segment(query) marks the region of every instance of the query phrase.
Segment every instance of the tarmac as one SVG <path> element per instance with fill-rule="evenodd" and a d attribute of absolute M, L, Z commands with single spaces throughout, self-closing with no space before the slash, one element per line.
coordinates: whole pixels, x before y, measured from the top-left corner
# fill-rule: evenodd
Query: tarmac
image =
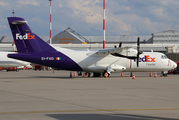
<path fill-rule="evenodd" d="M 132 78 L 128 72 L 124 73 L 124 77 L 119 73 L 112 74 L 110 78 L 84 77 L 79 76 L 70 78 L 70 71 L 43 71 L 25 70 L 21 70 L 18 72 L 12 72 L 0 71 L 0 120 L 120 120 L 118 119 L 125 120 L 179 120 L 179 75 L 168 75 L 168 77 L 160 77 L 160 73 L 157 73 L 157 77 L 149 77 L 149 72 L 141 72 L 135 73 L 135 79 Z"/>

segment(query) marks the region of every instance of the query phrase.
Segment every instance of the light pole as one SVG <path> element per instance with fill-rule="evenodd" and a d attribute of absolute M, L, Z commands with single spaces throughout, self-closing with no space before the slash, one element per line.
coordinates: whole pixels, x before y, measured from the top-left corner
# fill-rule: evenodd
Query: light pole
<path fill-rule="evenodd" d="M 102 37 L 104 37 L 103 42 L 103 49 L 105 49 L 105 0 L 103 0 L 103 32 L 104 36 Z"/>
<path fill-rule="evenodd" d="M 51 1 L 53 0 L 49 0 L 50 2 L 50 44 L 52 44 L 52 18 L 51 20 L 52 14 L 52 10 Z"/>

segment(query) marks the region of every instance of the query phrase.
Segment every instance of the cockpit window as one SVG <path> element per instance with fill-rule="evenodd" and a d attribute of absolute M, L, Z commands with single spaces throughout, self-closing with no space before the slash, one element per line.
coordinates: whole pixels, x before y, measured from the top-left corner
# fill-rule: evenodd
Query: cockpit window
<path fill-rule="evenodd" d="M 167 59 L 169 58 L 165 55 L 161 55 L 161 58 L 163 59 Z"/>

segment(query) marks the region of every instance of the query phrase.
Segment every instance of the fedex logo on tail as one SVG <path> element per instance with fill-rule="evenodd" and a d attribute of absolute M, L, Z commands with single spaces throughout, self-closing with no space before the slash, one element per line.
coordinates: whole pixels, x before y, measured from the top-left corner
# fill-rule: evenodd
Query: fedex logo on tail
<path fill-rule="evenodd" d="M 18 32 L 16 35 L 16 39 L 24 40 L 29 39 L 35 39 L 35 35 L 31 35 L 30 33 L 26 33 L 25 35 L 20 35 Z"/>
<path fill-rule="evenodd" d="M 145 56 L 141 58 L 140 56 L 139 58 L 139 62 L 155 62 L 155 57 L 151 58 L 153 57 L 150 57 L 150 55 L 145 55 Z M 138 61 L 136 60 L 135 58 L 134 62 Z"/>

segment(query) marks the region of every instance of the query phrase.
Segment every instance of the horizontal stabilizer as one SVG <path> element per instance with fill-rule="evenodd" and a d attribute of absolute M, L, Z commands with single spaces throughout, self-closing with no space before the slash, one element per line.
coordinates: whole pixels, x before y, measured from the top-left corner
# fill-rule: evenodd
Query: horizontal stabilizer
<path fill-rule="evenodd" d="M 22 25 L 27 23 L 27 21 L 15 21 L 11 23 L 14 25 Z"/>

